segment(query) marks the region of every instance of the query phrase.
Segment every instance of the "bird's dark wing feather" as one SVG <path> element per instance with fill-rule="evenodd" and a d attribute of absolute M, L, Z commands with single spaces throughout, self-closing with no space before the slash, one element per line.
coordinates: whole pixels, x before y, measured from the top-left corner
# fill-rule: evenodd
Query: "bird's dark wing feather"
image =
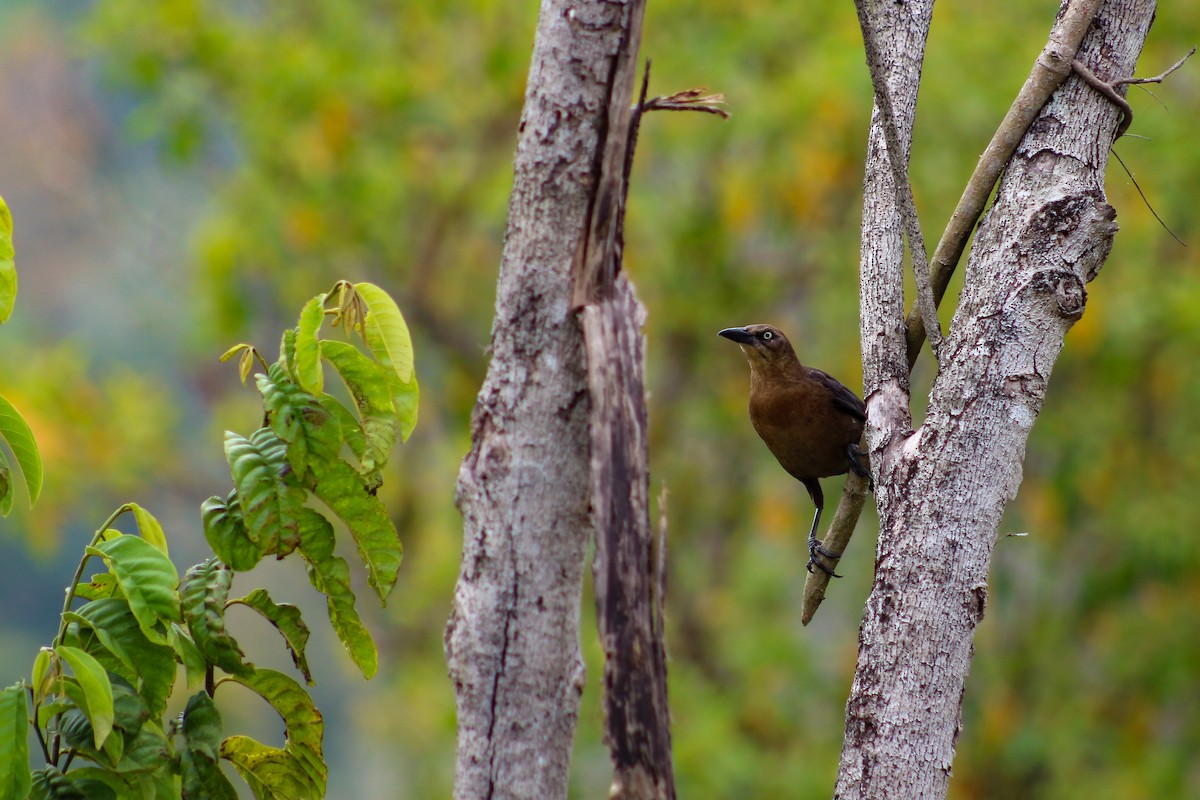
<path fill-rule="evenodd" d="M 833 404 L 836 408 L 862 422 L 867 420 L 864 402 L 848 388 L 827 373 L 814 368 L 808 368 L 811 377 L 829 390 Z"/>

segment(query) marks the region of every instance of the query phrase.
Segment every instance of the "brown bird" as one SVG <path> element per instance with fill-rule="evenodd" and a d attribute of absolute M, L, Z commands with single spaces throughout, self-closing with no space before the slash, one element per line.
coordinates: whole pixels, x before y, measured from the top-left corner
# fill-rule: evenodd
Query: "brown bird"
<path fill-rule="evenodd" d="M 719 330 L 719 335 L 738 343 L 751 367 L 749 415 L 754 428 L 785 470 L 805 486 L 816 507 L 808 539 L 810 558 L 806 568 L 811 572 L 814 566 L 834 577 L 836 573 L 816 558 L 817 554 L 836 559 L 842 555 L 823 548 L 816 534 L 824 503 L 819 478 L 845 474 L 850 470 L 870 480 L 869 472 L 861 461 L 858 446 L 866 419 L 865 404 L 852 391 L 825 372 L 801 364 L 790 342 L 778 328 L 766 323 Z"/>

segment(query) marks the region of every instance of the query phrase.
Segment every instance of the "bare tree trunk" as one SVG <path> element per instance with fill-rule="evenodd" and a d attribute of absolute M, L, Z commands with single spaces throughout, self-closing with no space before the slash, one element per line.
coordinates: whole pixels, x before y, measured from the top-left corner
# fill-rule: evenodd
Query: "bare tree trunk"
<path fill-rule="evenodd" d="M 946 794 L 975 630 L 985 611 L 989 565 L 1002 511 L 1018 490 L 1027 436 L 1043 404 L 1046 385 L 1068 329 L 1084 313 L 1087 283 L 1095 277 L 1108 253 L 1116 227 L 1103 192 L 1104 171 L 1120 112 L 1097 92 L 1074 77 L 1063 84 L 1040 113 L 1007 168 L 994 203 L 976 233 L 959 305 L 944 345 L 924 425 L 910 433 L 903 329 L 895 302 L 865 303 L 869 288 L 884 283 L 888 299 L 898 290 L 901 272 L 864 257 L 863 345 L 880 524 L 875 579 L 860 635 L 859 661 L 847 708 L 846 732 L 835 796 L 839 798 L 942 798 Z M 1102 6 L 1076 57 L 1107 81 L 1130 76 L 1155 10 L 1150 0 L 1110 0 Z"/>
<path fill-rule="evenodd" d="M 473 446 L 460 471 L 457 500 L 464 517 L 464 557 L 444 645 L 456 692 L 459 734 L 456 798 L 555 798 L 567 795 L 569 762 L 584 673 L 579 643 L 579 611 L 586 544 L 592 530 L 588 387 L 581 332 L 573 310 L 574 262 L 584 249 L 597 192 L 597 175 L 607 131 L 614 56 L 627 46 L 632 16 L 640 3 L 542 1 L 521 125 L 493 330 L 492 361 L 473 418 Z"/>

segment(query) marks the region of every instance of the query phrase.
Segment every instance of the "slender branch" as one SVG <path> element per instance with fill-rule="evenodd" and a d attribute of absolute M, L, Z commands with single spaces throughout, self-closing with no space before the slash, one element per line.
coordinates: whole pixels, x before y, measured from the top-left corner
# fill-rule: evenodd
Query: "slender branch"
<path fill-rule="evenodd" d="M 1166 77 L 1183 66 L 1183 64 L 1198 50 L 1194 45 L 1188 52 L 1170 67 L 1158 75 L 1148 78 L 1134 78 L 1120 79 L 1112 82 L 1112 86 L 1117 87 L 1124 85 L 1138 85 L 1152 83 L 1162 83 Z"/>
<path fill-rule="evenodd" d="M 1139 85 L 1151 83 L 1162 83 L 1166 77 L 1181 67 L 1197 51 L 1194 45 L 1187 53 L 1170 67 L 1158 75 L 1148 78 L 1127 78 L 1106 82 L 1094 74 L 1087 66 L 1077 59 L 1072 60 L 1072 69 L 1082 80 L 1116 106 L 1123 115 L 1114 136 L 1114 142 L 1125 135 L 1133 120 L 1133 109 L 1125 97 L 1118 93 L 1117 88 L 1126 85 Z M 1112 154 L 1129 177 L 1135 188 L 1151 213 L 1169 235 L 1182 245 L 1187 246 L 1169 227 L 1154 209 L 1126 164 L 1110 145 Z"/>
<path fill-rule="evenodd" d="M 1165 231 L 1178 243 L 1182 246 L 1187 247 L 1186 243 L 1172 230 L 1157 212 L 1150 203 L 1146 195 L 1137 181 L 1132 172 L 1119 155 L 1114 148 L 1111 151 L 1112 155 L 1117 161 L 1126 173 L 1147 208 Z"/>
<path fill-rule="evenodd" d="M 1094 74 L 1087 66 L 1077 59 L 1072 60 L 1072 68 L 1083 80 L 1121 110 L 1122 118 L 1114 137 L 1114 142 L 1125 134 L 1133 121 L 1133 110 L 1129 103 L 1115 90 L 1124 85 L 1139 85 L 1151 83 L 1162 83 L 1167 76 L 1181 67 L 1197 51 L 1194 46 L 1185 55 L 1169 68 L 1156 76 L 1148 78 L 1128 78 L 1105 82 Z"/>
<path fill-rule="evenodd" d="M 982 155 L 935 250 L 930 266 L 930 275 L 935 302 L 940 302 L 972 232 L 1000 175 L 1037 114 L 1070 73 L 1075 54 L 1100 5 L 1102 0 L 1076 0 L 1067 5 L 1062 17 L 1057 21 L 1042 52 L 1037 58 L 1029 76 Z M 908 312 L 906 319 L 909 365 L 914 365 L 925 338 L 919 308 Z"/>
<path fill-rule="evenodd" d="M 30 697 L 30 701 L 34 711 L 33 717 L 30 721 L 35 733 L 36 738 L 48 765 L 52 763 L 49 749 L 37 720 L 39 704 L 35 699 L 35 688 L 29 685 L 28 689 Z"/>
<path fill-rule="evenodd" d="M 851 472 L 846 480 L 842 495 L 829 528 L 822 542 L 823 547 L 833 552 L 845 554 L 846 549 L 865 504 L 868 490 L 868 483 L 866 479 Z M 821 570 L 816 570 L 808 574 L 803 591 L 801 621 L 803 625 L 808 625 L 824 598 L 831 577 Z M 832 565 L 836 565 L 838 559 L 828 559 Z"/>
<path fill-rule="evenodd" d="M 885 137 L 897 204 L 905 229 L 913 264 L 914 279 L 917 291 L 916 305 L 927 337 L 936 356 L 942 340 L 942 334 L 928 272 L 924 267 L 928 262 L 924 240 L 915 207 L 915 202 L 909 177 L 907 159 L 901 146 L 891 95 L 884 73 L 884 63 L 877 45 L 874 27 L 871 22 L 866 0 L 854 0 L 875 95 L 875 99 Z"/>

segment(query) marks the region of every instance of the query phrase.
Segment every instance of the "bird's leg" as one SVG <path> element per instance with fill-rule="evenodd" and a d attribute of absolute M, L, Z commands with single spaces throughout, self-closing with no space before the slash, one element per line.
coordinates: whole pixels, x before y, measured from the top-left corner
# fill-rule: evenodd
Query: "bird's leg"
<path fill-rule="evenodd" d="M 849 458 L 851 471 L 867 480 L 869 489 L 873 492 L 875 488 L 873 479 L 868 468 L 861 459 L 865 459 L 865 454 L 861 451 L 856 443 L 852 443 L 847 446 L 847 454 Z"/>
<path fill-rule="evenodd" d="M 803 482 L 811 497 L 816 507 L 813 521 L 810 530 L 807 542 L 810 558 L 805 568 L 811 573 L 814 566 L 832 577 L 841 577 L 819 560 L 818 555 L 832 559 L 839 559 L 842 554 L 829 551 L 823 547 L 821 541 L 817 539 L 816 534 L 823 509 L 823 493 L 817 480 L 810 479 Z"/>

